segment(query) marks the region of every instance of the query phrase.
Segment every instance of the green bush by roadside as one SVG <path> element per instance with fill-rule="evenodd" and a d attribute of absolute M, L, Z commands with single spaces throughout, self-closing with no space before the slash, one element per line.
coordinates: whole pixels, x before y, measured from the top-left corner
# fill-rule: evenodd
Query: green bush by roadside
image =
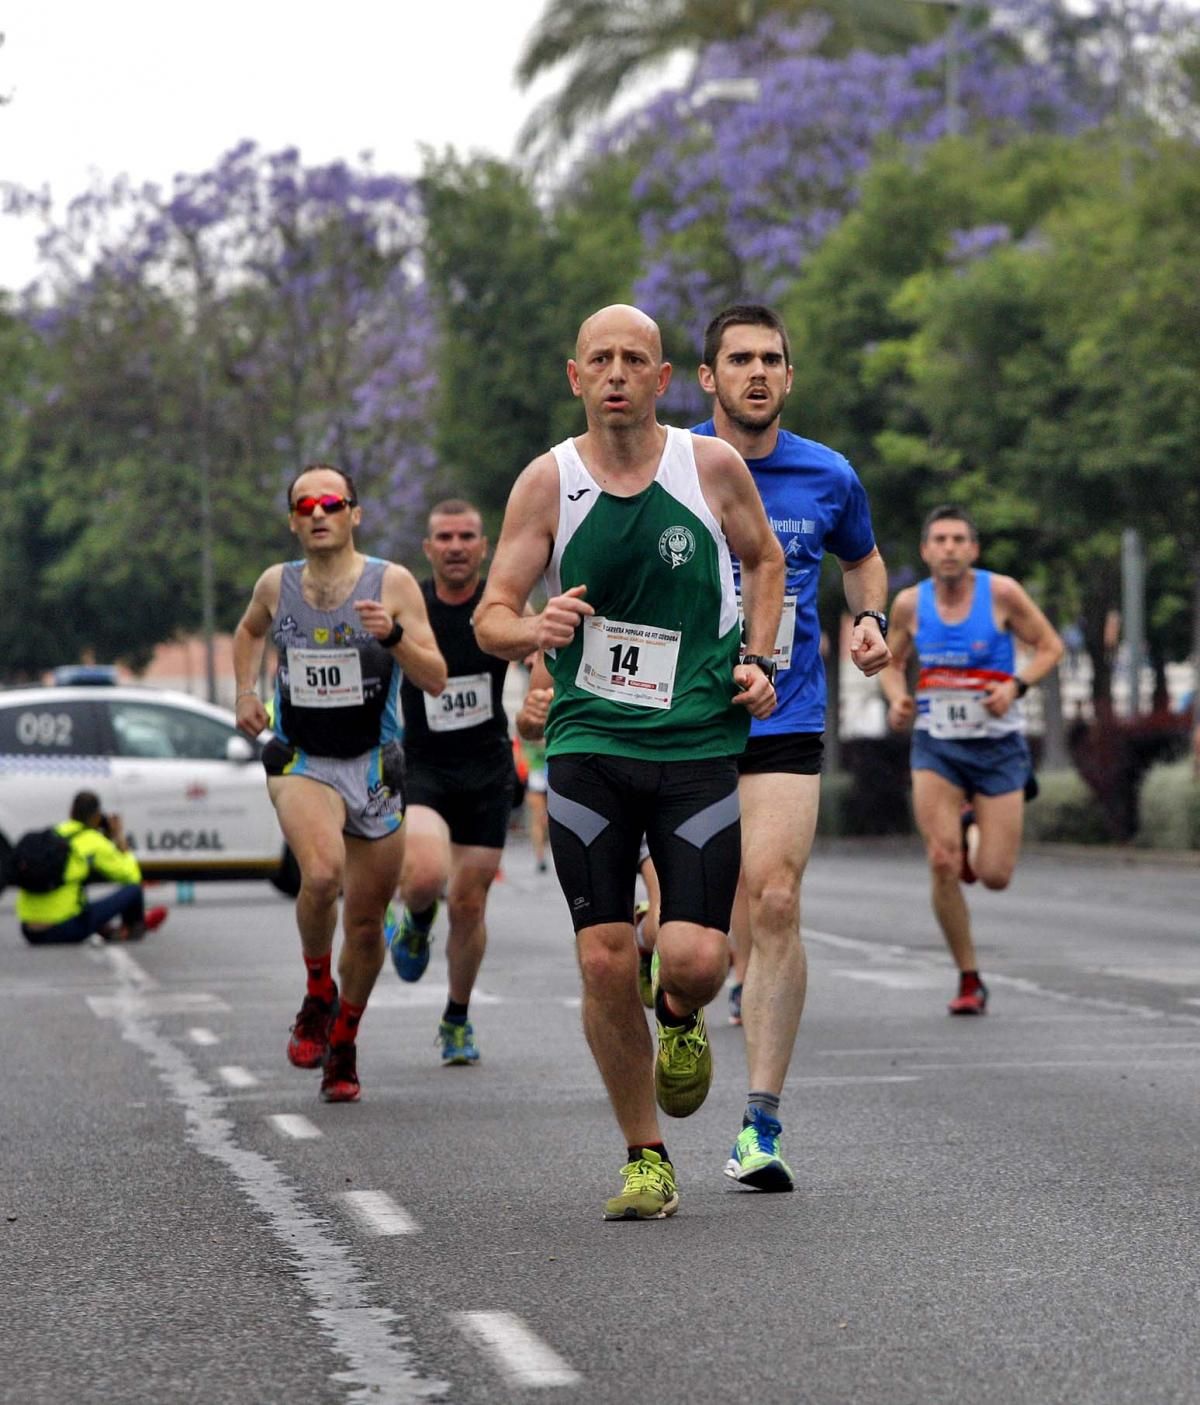
<path fill-rule="evenodd" d="M 1152 767 L 1143 784 L 1140 797 L 1140 826 L 1135 842 L 1138 847 L 1161 849 L 1200 849 L 1200 784 L 1194 779 L 1191 761 Z"/>
<path fill-rule="evenodd" d="M 1074 770 L 1038 773 L 1039 797 L 1024 808 L 1024 836 L 1027 841 L 1090 844 L 1102 844 L 1111 842 L 1099 804 L 1093 792 Z"/>
<path fill-rule="evenodd" d="M 848 771 L 826 772 L 822 777 L 818 833 L 829 838 L 915 832 L 908 795 L 902 795 L 893 775 L 887 775 L 883 784 L 869 782 L 866 774 L 860 777 Z M 1148 773 L 1140 791 L 1140 829 L 1135 843 L 1140 848 L 1171 850 L 1200 849 L 1200 784 L 1193 779 L 1190 761 L 1154 766 Z M 1038 773 L 1040 796 L 1025 807 L 1024 836 L 1028 842 L 1088 844 L 1111 844 L 1097 797 L 1075 770 Z"/>

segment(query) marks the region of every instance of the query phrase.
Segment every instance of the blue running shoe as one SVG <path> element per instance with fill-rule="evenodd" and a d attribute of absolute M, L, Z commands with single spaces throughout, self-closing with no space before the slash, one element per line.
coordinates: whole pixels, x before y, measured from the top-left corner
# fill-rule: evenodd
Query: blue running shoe
<path fill-rule="evenodd" d="M 739 983 L 730 987 L 729 992 L 729 1024 L 733 1026 L 742 1026 L 742 984 Z"/>
<path fill-rule="evenodd" d="M 782 1129 L 778 1120 L 756 1108 L 743 1126 L 724 1169 L 726 1175 L 744 1185 L 766 1192 L 791 1192 L 794 1188 L 792 1172 L 780 1155 L 779 1142 Z"/>
<path fill-rule="evenodd" d="M 480 1059 L 480 1052 L 476 1042 L 471 1022 L 456 1023 L 444 1020 L 439 1025 L 437 1040 L 441 1045 L 441 1059 L 443 1066 L 463 1066 L 477 1064 Z"/>
<path fill-rule="evenodd" d="M 407 907 L 402 908 L 400 919 L 397 923 L 393 906 L 389 904 L 385 917 L 384 934 L 394 967 L 401 980 L 410 983 L 418 982 L 428 966 L 431 944 L 431 928 L 439 906 L 435 902 L 429 926 L 423 929 L 414 921 Z"/>

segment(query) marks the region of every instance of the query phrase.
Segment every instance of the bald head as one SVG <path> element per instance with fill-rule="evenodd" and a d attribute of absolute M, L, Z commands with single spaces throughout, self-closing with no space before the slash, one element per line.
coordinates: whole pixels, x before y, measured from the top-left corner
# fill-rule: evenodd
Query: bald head
<path fill-rule="evenodd" d="M 599 310 L 587 318 L 580 326 L 576 344 L 576 359 L 582 360 L 587 348 L 592 342 L 605 337 L 635 338 L 643 341 L 655 362 L 662 363 L 663 350 L 660 330 L 655 321 L 637 307 L 624 304 L 615 304 Z"/>

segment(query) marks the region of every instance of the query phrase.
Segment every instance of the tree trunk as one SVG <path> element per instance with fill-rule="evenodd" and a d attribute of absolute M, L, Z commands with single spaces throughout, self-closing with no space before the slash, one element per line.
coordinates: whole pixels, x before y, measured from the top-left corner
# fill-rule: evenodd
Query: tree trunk
<path fill-rule="evenodd" d="M 1055 770 L 1070 769 L 1071 759 L 1066 741 L 1061 680 L 1057 666 L 1041 683 L 1041 695 L 1043 711 L 1044 731 L 1041 764 L 1044 770 Z"/>
<path fill-rule="evenodd" d="M 1191 659 L 1193 671 L 1193 721 L 1200 725 L 1200 543 L 1193 548 L 1190 554 L 1190 561 L 1192 580 L 1192 636 Z"/>

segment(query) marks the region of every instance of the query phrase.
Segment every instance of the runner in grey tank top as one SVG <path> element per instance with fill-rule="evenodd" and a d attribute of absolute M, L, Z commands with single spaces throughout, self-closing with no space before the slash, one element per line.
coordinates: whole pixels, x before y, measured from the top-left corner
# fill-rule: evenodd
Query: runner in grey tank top
<path fill-rule="evenodd" d="M 364 628 L 352 600 L 381 600 L 382 583 L 388 562 L 369 556 L 350 597 L 331 609 L 318 609 L 305 600 L 302 587 L 304 561 L 283 564 L 278 601 L 269 632 L 279 658 L 275 692 L 275 732 L 281 739 L 315 756 L 354 757 L 402 736 L 398 705 L 402 671 L 391 654 Z"/>
<path fill-rule="evenodd" d="M 288 489 L 289 523 L 303 550 L 304 561 L 271 566 L 260 578 L 234 637 L 238 725 L 256 737 L 271 723 L 255 688 L 268 632 L 278 651 L 275 734 L 262 751 L 269 792 L 302 879 L 295 910 L 307 976 L 306 995 L 291 1032 L 286 1054 L 297 1068 L 322 1067 L 321 1097 L 328 1101 L 356 1101 L 361 1093 L 356 1064 L 356 1031 L 383 959 L 384 910 L 399 878 L 403 854 L 403 770 L 396 702 L 401 672 L 435 696 L 446 685 L 446 667 L 432 635 L 421 590 L 406 568 L 357 553 L 352 535 L 362 516 L 350 476 L 327 464 L 306 468 Z M 341 992 L 332 978 L 332 951 L 340 894 L 343 905 L 344 942 L 339 965 Z"/>

